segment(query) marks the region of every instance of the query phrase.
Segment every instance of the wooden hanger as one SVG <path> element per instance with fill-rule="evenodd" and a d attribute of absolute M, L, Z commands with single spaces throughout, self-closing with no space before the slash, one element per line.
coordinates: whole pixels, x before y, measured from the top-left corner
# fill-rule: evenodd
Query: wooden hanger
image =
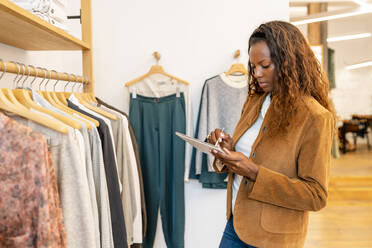
<path fill-rule="evenodd" d="M 226 77 L 227 76 L 230 75 L 234 75 L 238 74 L 243 75 L 248 75 L 248 72 L 244 64 L 240 63 L 234 63 L 227 72 L 225 72 Z M 240 55 L 240 50 L 237 50 L 234 55 L 234 58 L 237 59 Z"/>
<path fill-rule="evenodd" d="M 157 62 L 157 64 L 152 66 L 148 72 L 142 76 L 139 77 L 126 83 L 125 86 L 128 87 L 139 82 L 153 74 L 161 74 L 166 76 L 170 78 L 178 81 L 184 84 L 189 85 L 189 83 L 188 82 L 178 78 L 165 72 L 162 66 L 158 65 L 158 63 L 160 59 L 160 55 L 158 52 L 154 52 L 153 55 Z"/>
<path fill-rule="evenodd" d="M 56 103 L 58 103 L 61 108 L 72 115 L 77 114 L 75 115 L 79 115 L 82 118 L 91 122 L 97 127 L 99 126 L 99 122 L 96 120 L 77 111 L 73 109 L 68 107 L 68 104 L 66 99 L 65 99 L 63 94 L 60 94 L 62 99 L 66 102 L 63 102 L 57 95 L 56 90 L 56 86 L 58 82 L 59 81 L 56 81 L 53 86 L 53 91 L 50 92 L 50 96 L 54 99 Z M 66 74 L 68 75 L 67 72 Z"/>
<path fill-rule="evenodd" d="M 30 111 L 25 107 L 22 105 L 15 104 L 10 101 L 9 100 L 4 94 L 3 88 L 1 91 L 0 89 L 0 109 L 9 112 L 25 118 L 34 122 L 42 125 L 59 132 L 67 134 L 68 133 L 68 129 L 66 125 L 62 124 L 59 122 L 41 115 L 35 113 Z M 3 63 L 4 67 L 4 72 L 0 78 L 0 80 L 6 71 L 6 67 L 5 63 Z"/>
<path fill-rule="evenodd" d="M 68 107 L 66 99 L 63 99 L 66 101 L 66 105 L 60 100 L 56 94 L 56 92 L 50 92 L 51 97 L 58 103 L 59 103 L 62 109 L 67 112 L 73 115 L 73 114 L 77 114 L 78 115 L 82 118 L 87 120 L 93 123 L 97 127 L 99 126 L 99 122 L 96 120 L 77 111 Z"/>
<path fill-rule="evenodd" d="M 98 102 L 94 96 L 92 95 L 94 94 L 86 93 L 82 93 L 85 94 L 88 98 L 89 99 L 93 102 L 97 104 L 98 104 Z"/>
<path fill-rule="evenodd" d="M 49 78 L 45 85 L 45 87 L 44 91 L 38 91 L 39 94 L 45 99 L 53 106 L 59 108 L 59 106 L 58 104 L 50 94 L 51 92 L 46 90 L 47 85 L 49 82 L 51 78 L 51 75 L 52 71 L 56 73 L 58 78 L 56 82 L 57 84 L 59 80 L 59 73 L 54 70 L 50 70 L 49 73 Z"/>
<path fill-rule="evenodd" d="M 32 108 L 38 111 L 46 114 L 51 116 L 68 125 L 76 129 L 81 129 L 81 124 L 78 122 L 65 116 L 48 109 L 40 106 L 33 101 L 31 96 L 31 92 L 27 90 L 21 89 L 14 89 L 13 92 L 15 96 L 19 101 L 21 103 L 27 107 Z"/>
<path fill-rule="evenodd" d="M 117 116 L 114 115 L 110 113 L 93 106 L 88 103 L 90 102 L 86 102 L 82 97 L 77 94 L 75 94 L 72 92 L 64 92 L 64 96 L 66 99 L 70 97 L 72 93 L 77 99 L 78 99 L 79 103 L 83 105 L 85 107 L 103 116 L 113 120 L 117 120 Z M 64 91 L 66 88 L 69 82 L 65 85 Z M 70 75 L 74 76 L 73 74 Z"/>
<path fill-rule="evenodd" d="M 61 114 L 55 112 L 46 108 L 42 107 L 36 103 L 32 100 L 31 91 L 23 89 L 15 89 L 14 88 L 13 93 L 16 98 L 20 103 L 28 108 L 32 108 L 38 111 L 46 114 L 51 116 L 68 125 L 76 129 L 81 129 L 81 124 L 78 122 Z M 45 75 L 44 80 L 46 76 L 46 72 Z"/>
<path fill-rule="evenodd" d="M 15 97 L 11 89 L 7 88 L 4 88 L 0 90 L 2 91 L 4 95 L 10 101 L 8 102 L 16 106 L 13 107 L 17 107 L 23 110 L 28 111 L 28 109 L 19 102 Z M 15 84 L 18 77 L 20 73 L 20 68 L 18 65 L 18 71 L 17 75 L 13 81 L 14 85 Z M 2 61 L 4 60 L 0 59 L 2 62 L 4 66 L 4 70 L 2 76 L 0 77 L 0 81 L 1 79 L 5 73 L 6 71 L 6 64 Z M 21 78 L 20 79 L 23 77 L 24 73 L 24 71 L 23 70 L 23 74 Z"/>
<path fill-rule="evenodd" d="M 49 71 L 49 79 L 45 85 L 45 91 L 39 91 L 38 93 L 44 97 L 47 101 L 55 107 L 69 115 L 73 118 L 73 113 L 72 109 L 69 108 L 61 103 L 57 101 L 52 97 L 52 93 L 54 93 L 55 92 L 47 91 L 46 87 L 48 83 L 51 78 L 51 72 L 53 71 Z M 85 119 L 79 119 L 86 125 L 88 129 L 91 129 L 93 127 L 90 122 Z M 59 80 L 59 76 L 58 72 L 54 71 L 57 74 L 58 78 L 56 82 L 55 81 L 55 85 L 57 84 Z"/>
<path fill-rule="evenodd" d="M 85 107 L 103 116 L 113 120 L 117 120 L 117 116 L 103 110 L 98 108 L 91 105 L 87 102 L 80 96 L 74 94 L 74 95 L 84 107 Z"/>
<path fill-rule="evenodd" d="M 6 103 L 13 105 L 14 105 L 13 107 L 22 109 L 23 110 L 28 111 L 28 109 L 17 101 L 12 92 L 11 89 L 6 88 L 2 88 L 0 91 L 2 91 L 3 95 L 7 98 L 9 102 Z M 1 76 L 0 75 L 0 80 L 1 80 L 6 72 L 6 64 L 1 58 L 0 60 L 3 65 L 3 69 L 4 69 Z M 20 73 L 20 67 L 18 67 L 18 71 L 17 75 L 14 80 L 13 83 L 15 83 Z"/>
<path fill-rule="evenodd" d="M 67 134 L 68 130 L 67 126 L 63 124 L 63 125 L 59 122 L 41 115 L 32 112 L 28 110 L 21 109 L 14 106 L 5 96 L 1 90 L 0 92 L 0 109 L 7 111 L 33 121 L 56 131 Z"/>

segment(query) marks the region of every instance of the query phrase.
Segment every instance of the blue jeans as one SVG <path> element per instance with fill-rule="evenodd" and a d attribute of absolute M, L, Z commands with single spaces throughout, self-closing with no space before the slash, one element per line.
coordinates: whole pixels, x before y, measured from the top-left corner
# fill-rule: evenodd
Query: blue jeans
<path fill-rule="evenodd" d="M 223 236 L 220 243 L 219 248 L 257 248 L 249 245 L 240 240 L 235 231 L 233 225 L 233 216 L 231 216 L 227 223 L 224 231 Z"/>

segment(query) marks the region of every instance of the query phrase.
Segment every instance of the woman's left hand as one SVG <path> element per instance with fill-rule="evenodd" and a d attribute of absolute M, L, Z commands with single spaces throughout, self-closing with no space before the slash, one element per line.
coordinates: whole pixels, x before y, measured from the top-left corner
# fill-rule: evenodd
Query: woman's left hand
<path fill-rule="evenodd" d="M 217 158 L 221 160 L 228 168 L 230 172 L 246 177 L 253 181 L 257 180 L 256 179 L 259 167 L 250 159 L 243 154 L 239 152 L 229 151 L 228 149 L 224 148 L 225 154 L 212 149 L 212 154 Z"/>

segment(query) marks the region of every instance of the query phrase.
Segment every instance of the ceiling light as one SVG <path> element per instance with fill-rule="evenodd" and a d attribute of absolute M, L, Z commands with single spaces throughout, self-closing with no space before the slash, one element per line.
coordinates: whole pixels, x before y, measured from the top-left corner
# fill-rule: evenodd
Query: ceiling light
<path fill-rule="evenodd" d="M 314 14 L 304 17 L 297 18 L 293 18 L 291 22 L 294 25 L 298 25 L 312 23 L 331 20 L 337 19 L 354 16 L 372 13 L 372 8 L 366 5 L 360 7 L 347 10 L 340 10 L 329 12 L 325 12 Z"/>
<path fill-rule="evenodd" d="M 347 66 L 346 68 L 350 70 L 355 69 L 361 68 L 364 67 L 372 66 L 372 61 L 367 61 L 369 62 L 365 62 L 357 64 Z"/>
<path fill-rule="evenodd" d="M 332 42 L 348 40 L 364 38 L 371 37 L 371 33 L 359 33 L 361 34 L 348 35 L 335 37 L 327 38 L 327 42 Z"/>

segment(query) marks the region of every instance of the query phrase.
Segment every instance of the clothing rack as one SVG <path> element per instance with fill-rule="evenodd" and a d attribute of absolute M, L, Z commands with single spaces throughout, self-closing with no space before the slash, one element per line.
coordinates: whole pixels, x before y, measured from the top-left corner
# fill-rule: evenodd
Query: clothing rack
<path fill-rule="evenodd" d="M 3 62 L 0 58 L 0 73 L 3 72 L 26 76 L 29 77 L 29 76 L 33 77 L 51 79 L 65 81 L 78 83 L 89 84 L 88 80 L 82 76 L 79 76 L 72 74 L 64 72 L 58 72 L 54 70 L 49 70 L 44 68 L 38 67 L 31 65 L 25 65 L 21 63 L 15 62 Z"/>

